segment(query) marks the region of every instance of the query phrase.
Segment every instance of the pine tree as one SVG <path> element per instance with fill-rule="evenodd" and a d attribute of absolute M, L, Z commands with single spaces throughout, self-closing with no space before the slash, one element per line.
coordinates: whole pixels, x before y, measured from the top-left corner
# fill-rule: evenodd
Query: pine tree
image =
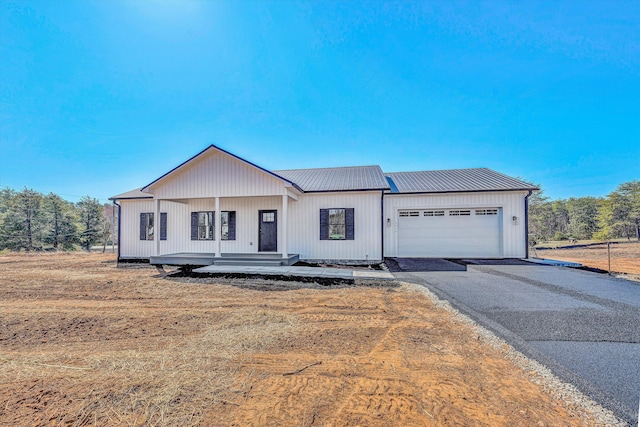
<path fill-rule="evenodd" d="M 0 246 L 14 250 L 24 249 L 27 251 L 42 249 L 42 235 L 44 223 L 42 208 L 42 195 L 34 190 L 25 188 L 20 192 L 12 194 L 10 190 L 9 191 L 3 190 L 2 202 L 3 206 L 2 220 L 0 224 L 0 233 L 1 241 Z"/>
<path fill-rule="evenodd" d="M 75 208 L 73 204 L 64 200 L 54 193 L 51 193 L 44 198 L 43 204 L 46 220 L 47 220 L 46 231 L 44 239 L 45 243 L 51 244 L 54 250 L 64 249 L 71 250 L 74 248 L 74 244 L 79 242 L 78 230 L 77 223 L 78 219 L 75 212 Z"/>
<path fill-rule="evenodd" d="M 597 218 L 600 200 L 594 197 L 582 197 L 580 198 L 570 198 L 567 202 L 567 208 L 569 219 L 569 235 L 577 239 L 591 239 L 598 230 L 599 226 Z"/>
<path fill-rule="evenodd" d="M 102 206 L 97 199 L 85 195 L 76 205 L 80 223 L 80 241 L 81 245 L 85 250 L 89 251 L 94 244 L 99 241 L 103 234 L 105 217 L 102 214 Z"/>
<path fill-rule="evenodd" d="M 598 236 L 606 239 L 621 237 L 627 238 L 629 241 L 633 236 L 640 240 L 640 181 L 635 180 L 619 185 L 617 189 L 608 195 L 601 205 L 599 220 L 602 227 L 602 231 Z"/>

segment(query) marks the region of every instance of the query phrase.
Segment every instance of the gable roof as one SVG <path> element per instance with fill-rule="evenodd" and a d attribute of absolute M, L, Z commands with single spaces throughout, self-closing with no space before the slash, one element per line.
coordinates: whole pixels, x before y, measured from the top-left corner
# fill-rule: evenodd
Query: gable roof
<path fill-rule="evenodd" d="M 331 168 L 303 169 L 274 171 L 274 173 L 296 183 L 304 192 L 320 192 L 343 191 L 372 190 L 388 190 L 390 187 L 380 167 L 376 165 L 371 166 L 341 167 Z"/>
<path fill-rule="evenodd" d="M 110 200 L 140 199 L 151 199 L 154 195 L 145 190 L 212 149 L 230 156 L 246 164 L 287 183 L 302 192 L 328 192 L 351 191 L 383 190 L 390 194 L 413 193 L 475 192 L 488 191 L 524 191 L 537 190 L 538 188 L 530 184 L 486 168 L 384 173 L 379 165 L 269 171 L 214 145 L 211 145 L 144 187 L 111 197 Z"/>
<path fill-rule="evenodd" d="M 502 174 L 487 168 L 464 169 L 385 173 L 391 187 L 391 193 L 426 193 L 459 192 L 501 191 L 534 190 L 538 188 L 525 182 Z"/>
<path fill-rule="evenodd" d="M 161 176 L 152 182 L 145 186 L 140 189 L 143 193 L 151 186 L 156 183 L 162 180 L 196 159 L 211 150 L 215 150 L 221 152 L 234 158 L 250 166 L 258 169 L 276 178 L 286 182 L 290 184 L 300 190 L 293 182 L 259 166 L 240 157 L 216 146 L 212 144 L 211 145 L 187 160 Z"/>

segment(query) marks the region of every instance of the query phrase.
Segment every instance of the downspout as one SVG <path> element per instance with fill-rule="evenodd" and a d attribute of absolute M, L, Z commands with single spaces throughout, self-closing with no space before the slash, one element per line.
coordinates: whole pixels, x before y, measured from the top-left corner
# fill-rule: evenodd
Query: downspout
<path fill-rule="evenodd" d="M 384 262 L 384 233 L 385 229 L 384 216 L 384 190 L 382 190 L 381 193 L 381 261 Z"/>
<path fill-rule="evenodd" d="M 121 254 L 121 205 L 118 204 L 116 200 L 113 200 L 113 204 L 117 206 L 118 208 L 118 232 L 117 241 L 118 245 L 117 264 L 120 260 Z"/>
<path fill-rule="evenodd" d="M 528 238 L 529 232 L 529 224 L 528 203 L 528 199 L 531 195 L 533 190 L 529 190 L 527 195 L 526 195 L 524 200 L 525 216 L 525 252 L 527 260 L 529 257 L 529 242 Z"/>

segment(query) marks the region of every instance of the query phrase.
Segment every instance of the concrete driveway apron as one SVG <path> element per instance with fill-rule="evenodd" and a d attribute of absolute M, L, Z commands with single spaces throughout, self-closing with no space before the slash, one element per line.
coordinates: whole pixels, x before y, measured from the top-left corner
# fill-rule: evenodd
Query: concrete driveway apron
<path fill-rule="evenodd" d="M 469 261 L 475 264 L 462 265 L 441 260 L 398 259 L 394 274 L 397 279 L 422 284 L 466 314 L 504 338 L 520 351 L 544 364 L 561 378 L 574 384 L 586 394 L 613 411 L 632 425 L 636 425 L 640 395 L 640 284 L 595 273 L 566 268 L 531 264 L 518 261 Z"/>

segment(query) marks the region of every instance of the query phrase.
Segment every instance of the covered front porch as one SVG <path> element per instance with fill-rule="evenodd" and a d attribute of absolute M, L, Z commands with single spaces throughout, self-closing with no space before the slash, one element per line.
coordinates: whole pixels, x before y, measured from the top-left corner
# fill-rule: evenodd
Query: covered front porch
<path fill-rule="evenodd" d="M 143 188 L 139 191 L 150 196 L 145 202 L 135 204 L 140 210 L 140 241 L 128 256 L 136 252 L 144 253 L 154 264 L 169 262 L 176 265 L 210 265 L 214 263 L 245 262 L 288 262 L 296 256 L 289 254 L 289 204 L 297 201 L 302 190 L 292 182 L 215 146 L 211 146 L 201 152 Z"/>
<path fill-rule="evenodd" d="M 152 224 L 151 232 L 153 236 L 145 242 L 150 250 L 148 254 L 151 264 L 158 265 L 291 265 L 297 261 L 299 255 L 289 253 L 288 211 L 291 200 L 297 200 L 297 195 L 285 191 L 284 195 L 268 196 L 215 197 L 183 199 L 162 199 L 154 197 L 151 201 L 151 216 L 161 220 Z M 144 221 L 141 217 L 141 236 L 145 234 Z"/>
<path fill-rule="evenodd" d="M 285 255 L 280 253 L 245 253 L 241 254 L 233 253 L 223 253 L 218 256 L 214 253 L 183 252 L 179 253 L 175 253 L 152 256 L 150 258 L 150 265 L 191 266 L 208 266 L 212 265 L 221 266 L 289 266 L 295 264 L 299 259 L 299 254 L 289 254 Z"/>

